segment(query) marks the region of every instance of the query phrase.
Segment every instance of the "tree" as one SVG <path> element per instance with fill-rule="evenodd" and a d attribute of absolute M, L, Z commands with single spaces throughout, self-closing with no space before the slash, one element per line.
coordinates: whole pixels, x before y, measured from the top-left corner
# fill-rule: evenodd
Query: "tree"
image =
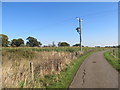
<path fill-rule="evenodd" d="M 13 39 L 11 42 L 11 46 L 15 46 L 18 47 L 24 44 L 24 40 L 20 38 L 18 39 Z"/>
<path fill-rule="evenodd" d="M 71 45 L 66 42 L 60 42 L 59 41 L 58 46 L 69 46 Z"/>
<path fill-rule="evenodd" d="M 76 45 L 72 45 L 75 46 L 80 46 L 80 44 L 74 44 Z"/>
<path fill-rule="evenodd" d="M 16 45 L 17 39 L 13 39 L 13 41 L 12 39 L 10 45 L 15 47 Z"/>
<path fill-rule="evenodd" d="M 0 45 L 2 45 L 2 47 L 7 47 L 9 43 L 8 38 L 8 36 L 3 34 L 0 34 Z"/>
<path fill-rule="evenodd" d="M 54 42 L 52 42 L 52 47 L 55 47 L 56 46 Z"/>
<path fill-rule="evenodd" d="M 28 46 L 33 47 L 38 46 L 38 47 L 42 45 L 42 43 L 38 41 L 37 40 L 37 39 L 33 37 L 29 37 L 25 40 L 28 40 L 26 44 Z"/>
<path fill-rule="evenodd" d="M 76 47 L 80 47 L 80 44 L 75 44 L 74 46 L 73 44 L 73 48 L 75 46 Z M 83 44 L 82 47 L 84 47 Z"/>

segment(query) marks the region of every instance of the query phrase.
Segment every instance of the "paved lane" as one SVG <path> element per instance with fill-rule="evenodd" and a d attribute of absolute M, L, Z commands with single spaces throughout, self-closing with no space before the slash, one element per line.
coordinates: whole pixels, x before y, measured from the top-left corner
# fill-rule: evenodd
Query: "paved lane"
<path fill-rule="evenodd" d="M 98 52 L 93 54 L 86 59 L 81 66 L 76 74 L 76 75 L 73 80 L 70 86 L 68 87 L 71 88 L 118 88 L 118 73 L 105 59 L 103 55 L 104 51 L 100 51 L 102 52 Z"/>

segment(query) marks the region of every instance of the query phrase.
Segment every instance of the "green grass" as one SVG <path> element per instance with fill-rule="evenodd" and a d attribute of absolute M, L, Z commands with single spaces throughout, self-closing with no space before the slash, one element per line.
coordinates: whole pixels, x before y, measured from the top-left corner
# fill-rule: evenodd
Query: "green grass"
<path fill-rule="evenodd" d="M 37 51 L 41 52 L 42 51 L 54 51 L 61 52 L 59 51 L 72 52 L 79 51 L 81 49 L 78 47 L 13 47 L 15 48 L 11 47 L 6 47 L 1 49 L 6 50 L 17 50 L 15 49 L 20 50 L 26 50 Z M 85 48 L 86 51 L 88 48 Z"/>
<path fill-rule="evenodd" d="M 80 51 L 80 47 L 3 47 L 2 50 L 12 51 L 16 50 L 14 51 L 19 50 L 17 51 L 22 50 L 35 51 L 41 52 L 42 51 L 50 51 L 48 52 L 53 51 L 61 52 L 59 51 L 68 52 L 73 52 Z M 101 48 L 97 48 L 89 47 L 85 47 L 84 46 L 83 51 L 86 52 L 89 50 L 98 49 L 103 49 Z"/>
<path fill-rule="evenodd" d="M 104 55 L 104 56 L 109 63 L 118 71 L 120 72 L 120 63 L 118 63 L 119 61 L 119 59 L 114 57 L 114 55 L 113 57 L 111 53 L 113 52 L 107 51 L 109 52 L 105 52 Z"/>

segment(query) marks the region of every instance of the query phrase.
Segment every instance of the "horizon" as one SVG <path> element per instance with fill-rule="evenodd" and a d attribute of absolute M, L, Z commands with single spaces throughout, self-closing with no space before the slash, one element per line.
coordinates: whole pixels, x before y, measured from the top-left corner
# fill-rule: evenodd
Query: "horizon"
<path fill-rule="evenodd" d="M 74 18 L 78 16 L 82 18 L 83 20 L 82 38 L 83 40 L 82 45 L 91 47 L 98 46 L 104 47 L 105 46 L 117 46 L 118 44 L 118 23 L 117 25 L 118 17 L 118 13 L 117 15 L 118 9 L 118 3 L 116 2 L 101 2 L 97 3 L 93 2 L 89 3 L 89 2 L 62 2 L 57 2 L 59 3 L 53 2 L 49 3 L 45 2 L 21 2 L 16 3 L 14 2 L 4 2 L 2 6 L 2 10 L 3 10 L 2 14 L 3 20 L 2 18 L 3 26 L 2 24 L 3 29 L 2 34 L 8 35 L 9 39 L 9 40 L 21 38 L 26 42 L 26 38 L 30 36 L 34 37 L 44 45 L 52 44 L 54 41 L 56 45 L 59 42 L 67 42 L 71 45 L 78 44 L 79 42 L 79 36 L 75 29 L 78 25 L 78 21 Z M 77 11 L 79 10 L 80 12 Z"/>
<path fill-rule="evenodd" d="M 81 46 L 88 47 L 96 47 L 97 46 L 104 47 L 109 46 L 107 47 L 119 46 L 119 44 L 117 45 L 103 45 L 105 46 L 97 45 L 91 46 L 83 45 Z M 51 47 L 53 43 L 52 41 L 51 43 L 44 45 L 42 43 L 41 47 L 45 47 L 43 46 L 49 47 L 50 46 Z M 63 42 L 67 42 L 67 43 L 71 45 L 69 46 L 67 47 L 74 47 L 73 45 L 77 44 L 81 44 L 79 43 L 72 44 L 72 45 L 66 41 L 61 41 Z M 60 42 L 56 43 L 55 42 L 55 47 L 58 47 L 58 43 Z M 24 38 L 23 41 L 24 39 L 24 44 L 25 46 L 27 41 L 25 42 Z M 21 39 L 23 38 L 14 38 L 17 39 Z M 78 46 L 74 46 L 76 47 L 80 47 Z M 36 39 L 39 41 L 37 38 Z M 7 37 L 9 38 L 9 36 Z M 7 40 L 9 41 L 11 40 Z M 5 35 L 5 34 L 4 33 L 4 35 Z M 31 37 L 31 36 L 30 35 L 30 37 Z M 13 39 L 12 38 L 12 40 L 13 40 Z M 66 47 L 66 46 L 65 45 L 65 47 Z"/>

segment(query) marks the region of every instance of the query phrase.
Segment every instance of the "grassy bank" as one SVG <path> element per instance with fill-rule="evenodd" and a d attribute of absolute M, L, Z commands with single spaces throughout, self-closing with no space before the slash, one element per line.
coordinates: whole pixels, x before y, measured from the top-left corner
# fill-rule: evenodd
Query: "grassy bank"
<path fill-rule="evenodd" d="M 79 67 L 85 59 L 88 56 L 92 53 L 96 51 L 104 50 L 104 48 L 83 48 L 84 54 L 81 54 L 77 52 L 75 52 L 78 47 L 71 47 L 71 49 L 70 51 L 70 47 L 57 47 L 59 48 L 54 49 L 56 48 L 4 48 L 2 49 L 3 73 L 3 86 L 7 88 L 11 87 L 12 89 L 13 87 L 20 88 L 68 88 L 68 87 L 73 79 L 73 78 Z M 43 51 L 40 50 L 44 49 L 43 50 Z M 49 51 L 46 51 L 47 50 Z M 57 51 L 58 50 L 60 51 Z M 72 51 L 73 50 L 75 51 Z"/>
<path fill-rule="evenodd" d="M 86 58 L 87 57 L 93 53 L 94 52 L 90 52 L 84 55 L 79 57 L 70 64 L 63 70 L 59 73 L 61 74 L 53 75 L 45 76 L 45 77 L 42 81 L 44 85 L 46 85 L 45 89 L 46 88 L 68 88 L 73 79 L 75 74 L 77 71 L 79 67 Z"/>
<path fill-rule="evenodd" d="M 117 62 L 119 62 L 119 58 L 118 58 L 114 56 L 113 56 L 111 51 L 107 51 L 109 52 L 106 52 L 105 51 L 104 56 L 109 63 L 118 71 L 120 72 L 120 64 Z M 117 53 L 118 53 L 118 52 L 117 51 Z M 120 52 L 119 51 L 119 53 L 120 53 Z"/>

